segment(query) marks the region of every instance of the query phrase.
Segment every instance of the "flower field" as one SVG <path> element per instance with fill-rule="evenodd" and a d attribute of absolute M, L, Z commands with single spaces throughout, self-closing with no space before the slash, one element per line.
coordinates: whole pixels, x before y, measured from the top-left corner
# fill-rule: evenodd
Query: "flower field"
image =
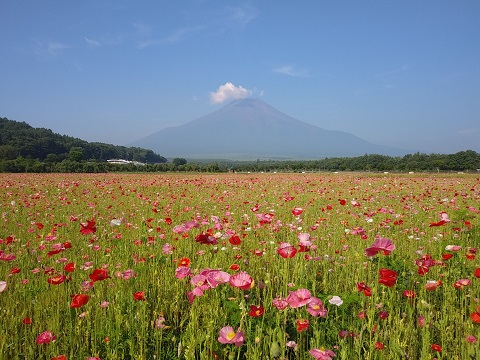
<path fill-rule="evenodd" d="M 48 174 L 0 174 L 0 353 L 2 359 L 321 359 L 480 359 L 480 232 L 480 177 L 467 174 L 327 174 Z"/>

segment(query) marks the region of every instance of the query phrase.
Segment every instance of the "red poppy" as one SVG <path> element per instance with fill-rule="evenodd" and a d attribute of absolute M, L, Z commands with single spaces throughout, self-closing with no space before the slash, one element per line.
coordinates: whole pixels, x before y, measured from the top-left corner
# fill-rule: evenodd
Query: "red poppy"
<path fill-rule="evenodd" d="M 356 285 L 358 292 L 363 292 L 365 296 L 369 297 L 370 296 L 372 295 L 371 288 L 367 286 L 364 282 L 357 282 Z"/>
<path fill-rule="evenodd" d="M 64 267 L 64 271 L 69 272 L 73 272 L 75 269 L 75 263 L 73 262 L 69 262 L 71 263 L 67 263 Z"/>
<path fill-rule="evenodd" d="M 432 344 L 431 347 L 431 349 L 437 352 L 442 352 L 442 347 L 440 345 L 436 344 Z"/>
<path fill-rule="evenodd" d="M 63 245 L 64 248 L 67 249 L 71 248 L 72 246 L 70 242 L 64 242 Z"/>
<path fill-rule="evenodd" d="M 26 325 L 30 325 L 32 322 L 32 320 L 28 317 L 27 317 L 22 320 L 22 324 Z"/>
<path fill-rule="evenodd" d="M 62 283 L 66 280 L 66 276 L 64 275 L 56 275 L 49 278 L 48 278 L 47 282 L 52 285 L 57 285 Z"/>
<path fill-rule="evenodd" d="M 168 223 L 166 224 L 171 225 L 173 221 L 172 220 L 172 219 L 168 217 L 164 219 L 165 223 Z"/>
<path fill-rule="evenodd" d="M 383 350 L 384 348 L 384 344 L 380 342 L 376 342 L 375 345 L 375 349 L 379 350 Z"/>
<path fill-rule="evenodd" d="M 478 323 L 476 324 L 480 324 L 480 313 L 478 310 L 477 312 L 471 313 L 470 316 L 473 322 Z"/>
<path fill-rule="evenodd" d="M 379 318 L 383 320 L 387 319 L 389 315 L 388 311 L 380 311 L 378 314 Z"/>
<path fill-rule="evenodd" d="M 59 356 L 51 358 L 50 360 L 67 360 L 67 357 L 64 355 L 59 355 Z"/>
<path fill-rule="evenodd" d="M 346 205 L 346 200 L 342 199 L 338 199 L 338 200 L 341 206 L 342 204 L 342 206 Z"/>
<path fill-rule="evenodd" d="M 453 257 L 453 254 L 447 253 L 443 254 L 442 255 L 443 260 L 446 260 L 444 261 L 448 260 Z"/>
<path fill-rule="evenodd" d="M 108 270 L 102 269 L 95 269 L 89 276 L 92 281 L 94 282 L 104 280 L 108 278 L 110 278 L 110 276 L 108 276 Z"/>
<path fill-rule="evenodd" d="M 10 274 L 15 274 L 20 273 L 21 270 L 19 269 L 21 268 L 15 267 L 10 270 Z"/>
<path fill-rule="evenodd" d="M 233 264 L 228 268 L 233 271 L 238 271 L 240 268 L 241 267 L 237 264 L 235 263 Z"/>
<path fill-rule="evenodd" d="M 262 305 L 257 306 L 255 305 L 250 305 L 250 310 L 249 315 L 253 317 L 258 317 L 264 314 L 264 310 L 265 311 Z"/>
<path fill-rule="evenodd" d="M 241 244 L 241 240 L 238 235 L 233 235 L 233 236 L 229 238 L 230 245 L 231 244 L 236 246 Z"/>
<path fill-rule="evenodd" d="M 441 220 L 437 222 L 431 222 L 429 226 L 430 227 L 438 227 L 446 224 L 446 221 L 445 220 Z"/>
<path fill-rule="evenodd" d="M 474 272 L 474 276 L 478 278 L 480 278 L 480 268 L 476 268 Z"/>
<path fill-rule="evenodd" d="M 87 221 L 87 223 L 80 223 L 81 227 L 81 231 L 80 229 L 81 234 L 85 235 L 92 234 L 96 232 L 95 222 L 92 218 L 92 220 Z"/>
<path fill-rule="evenodd" d="M 70 305 L 70 308 L 79 308 L 89 302 L 89 296 L 86 294 L 80 294 L 74 296 Z"/>
<path fill-rule="evenodd" d="M 309 326 L 309 322 L 308 319 L 298 319 L 295 321 L 297 325 L 297 332 L 301 332 L 305 330 L 308 330 Z"/>
<path fill-rule="evenodd" d="M 398 275 L 395 271 L 384 268 L 383 268 L 379 270 L 380 277 L 379 282 L 379 283 L 384 285 L 388 287 L 393 287 L 395 284 Z"/>
<path fill-rule="evenodd" d="M 137 301 L 146 301 L 145 297 L 143 296 L 145 296 L 145 292 L 139 291 L 134 293 L 133 294 L 134 300 Z"/>

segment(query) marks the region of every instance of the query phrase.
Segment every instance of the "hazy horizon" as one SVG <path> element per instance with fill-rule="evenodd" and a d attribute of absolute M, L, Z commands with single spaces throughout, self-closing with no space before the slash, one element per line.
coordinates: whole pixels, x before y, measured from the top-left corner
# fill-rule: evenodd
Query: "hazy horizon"
<path fill-rule="evenodd" d="M 369 2 L 279 1 L 275 2 L 233 1 L 227 3 L 199 0 L 150 2 L 125 0 L 70 2 L 42 2 L 27 0 L 20 2 L 1 2 L 0 19 L 5 30 L 0 35 L 2 46 L 0 52 L 0 116 L 89 141 L 125 145 L 168 127 L 182 125 L 213 112 L 234 99 L 249 97 L 259 98 L 287 115 L 327 130 L 345 131 L 374 144 L 387 145 L 429 153 L 453 153 L 468 149 L 480 152 L 480 108 L 477 97 L 480 92 L 480 2 L 422 1 L 387 2 L 378 0 Z"/>

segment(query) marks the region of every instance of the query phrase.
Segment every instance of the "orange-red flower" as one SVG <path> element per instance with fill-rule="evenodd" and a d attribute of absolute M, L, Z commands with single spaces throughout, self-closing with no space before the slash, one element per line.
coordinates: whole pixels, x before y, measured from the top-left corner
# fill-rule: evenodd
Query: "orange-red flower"
<path fill-rule="evenodd" d="M 229 243 L 236 246 L 241 245 L 241 240 L 239 236 L 238 235 L 234 235 L 229 238 Z"/>
<path fill-rule="evenodd" d="M 110 278 L 110 276 L 108 276 L 108 270 L 102 269 L 95 269 L 89 276 L 92 281 L 94 282 L 104 280 L 108 278 Z"/>
<path fill-rule="evenodd" d="M 146 301 L 145 296 L 145 292 L 141 291 L 140 291 L 133 293 L 134 300 L 137 301 Z"/>
<path fill-rule="evenodd" d="M 80 294 L 74 296 L 70 305 L 70 308 L 79 308 L 89 302 L 89 296 L 86 294 Z"/>
<path fill-rule="evenodd" d="M 295 321 L 297 325 L 297 332 L 301 332 L 309 329 L 309 323 L 308 319 L 298 319 Z"/>
<path fill-rule="evenodd" d="M 379 282 L 379 283 L 384 285 L 388 287 L 392 287 L 395 285 L 398 275 L 395 271 L 384 268 L 383 268 L 379 270 L 380 277 Z"/>
<path fill-rule="evenodd" d="M 431 347 L 431 349 L 437 352 L 442 352 L 442 347 L 440 345 L 436 344 L 432 344 Z"/>
<path fill-rule="evenodd" d="M 73 262 L 69 262 L 71 263 L 67 263 L 64 267 L 64 271 L 69 272 L 73 272 L 75 269 L 75 263 Z"/>
<path fill-rule="evenodd" d="M 190 266 L 191 261 L 188 257 L 184 257 L 179 260 L 178 265 L 180 267 L 186 267 Z"/>

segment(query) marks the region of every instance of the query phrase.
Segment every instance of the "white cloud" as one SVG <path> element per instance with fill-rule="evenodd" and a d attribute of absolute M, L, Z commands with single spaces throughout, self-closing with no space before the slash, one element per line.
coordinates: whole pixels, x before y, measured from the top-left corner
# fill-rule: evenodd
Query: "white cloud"
<path fill-rule="evenodd" d="M 97 41 L 86 37 L 84 37 L 84 39 L 86 42 L 88 46 L 93 48 L 96 47 L 101 46 L 100 42 Z"/>
<path fill-rule="evenodd" d="M 57 56 L 64 50 L 70 48 L 69 46 L 55 41 L 44 42 L 42 41 L 36 41 L 36 48 L 35 50 L 38 57 L 42 59 L 51 58 L 53 58 Z"/>
<path fill-rule="evenodd" d="M 195 27 L 189 27 L 181 28 L 177 29 L 165 37 L 160 39 L 148 39 L 137 43 L 137 48 L 142 49 L 147 47 L 160 45 L 165 44 L 171 44 L 179 42 L 184 40 L 191 35 L 204 29 L 204 26 L 197 26 Z"/>
<path fill-rule="evenodd" d="M 284 65 L 286 66 L 281 66 L 273 69 L 273 72 L 279 73 L 285 75 L 296 77 L 308 77 L 309 75 L 308 70 L 304 69 L 297 69 L 293 66 L 289 65 Z"/>
<path fill-rule="evenodd" d="M 227 82 L 219 87 L 217 91 L 210 93 L 210 98 L 212 103 L 217 104 L 222 103 L 230 99 L 240 99 L 245 98 L 250 95 L 251 95 L 251 91 L 242 87 L 243 86 L 238 86 L 238 87 L 231 83 Z"/>
<path fill-rule="evenodd" d="M 228 18 L 227 16 L 228 23 L 236 23 L 242 25 L 240 26 L 244 26 L 249 23 L 259 15 L 258 9 L 252 6 L 245 4 L 243 6 L 237 7 L 228 8 L 229 14 Z"/>

